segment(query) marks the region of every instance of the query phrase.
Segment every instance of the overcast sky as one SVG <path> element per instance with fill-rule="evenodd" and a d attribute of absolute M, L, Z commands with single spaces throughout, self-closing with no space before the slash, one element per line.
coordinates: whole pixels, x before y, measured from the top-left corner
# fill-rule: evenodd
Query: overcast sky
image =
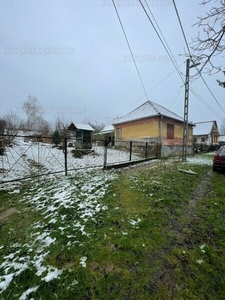
<path fill-rule="evenodd" d="M 170 59 L 137 0 L 115 0 L 116 5 L 122 21 L 141 76 L 148 95 L 148 99 L 145 95 L 122 30 L 113 6 L 111 0 L 14 0 L 0 0 L 0 102 L 1 106 L 0 115 L 12 110 L 20 115 L 22 103 L 27 100 L 28 95 L 35 96 L 44 108 L 46 119 L 52 122 L 60 115 L 67 122 L 76 121 L 81 122 L 87 119 L 101 123 L 107 123 L 113 118 L 126 114 L 140 105 L 149 99 L 162 105 L 183 117 L 184 97 L 184 86 Z M 172 0 L 156 1 L 147 0 L 149 6 L 183 74 L 185 74 L 185 44 L 173 5 Z M 215 114 L 194 95 L 190 92 L 189 120 L 195 122 L 199 121 L 214 120 L 221 124 L 224 113 L 206 88 L 202 80 L 198 79 L 190 86 L 213 108 Z M 188 42 L 198 34 L 198 28 L 191 26 L 197 21 L 197 17 L 204 14 L 207 7 L 199 5 L 199 0 L 177 0 L 176 3 Z M 216 78 L 223 79 L 219 74 L 213 76 L 203 75 L 206 81 L 221 106 L 225 109 L 225 90 L 217 85 Z M 190 69 L 191 75 L 195 69 Z M 161 82 L 171 73 L 167 79 Z"/>

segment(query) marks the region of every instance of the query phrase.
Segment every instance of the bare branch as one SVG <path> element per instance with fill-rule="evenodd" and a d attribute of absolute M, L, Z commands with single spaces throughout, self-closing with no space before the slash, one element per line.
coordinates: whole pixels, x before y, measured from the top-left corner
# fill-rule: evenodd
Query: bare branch
<path fill-rule="evenodd" d="M 201 61 L 202 65 L 197 75 L 198 75 L 202 72 L 205 72 L 211 75 L 222 71 L 222 66 L 218 66 L 214 61 L 214 57 L 219 56 L 224 52 L 225 48 L 225 1 L 223 0 L 214 1 L 218 6 L 213 6 L 204 16 L 198 17 L 198 21 L 192 26 L 196 26 L 202 29 L 201 34 L 199 32 L 197 37 L 193 39 L 190 45 L 194 55 L 198 57 L 196 58 Z M 212 2 L 212 0 L 202 0 L 201 5 L 206 5 Z"/>

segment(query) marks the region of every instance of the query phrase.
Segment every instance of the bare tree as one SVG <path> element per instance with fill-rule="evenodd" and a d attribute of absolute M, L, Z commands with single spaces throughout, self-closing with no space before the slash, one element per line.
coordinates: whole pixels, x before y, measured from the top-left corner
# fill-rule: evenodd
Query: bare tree
<path fill-rule="evenodd" d="M 65 121 L 65 116 L 63 115 L 59 115 L 61 114 L 57 115 L 55 123 L 55 130 L 56 130 L 63 136 L 65 136 L 67 132 L 67 129 L 69 125 L 67 121 Z"/>
<path fill-rule="evenodd" d="M 84 119 L 83 123 L 85 123 L 91 126 L 95 131 L 95 133 L 99 133 L 105 126 L 105 124 L 103 122 L 99 123 L 99 122 L 95 120 L 94 122 L 87 118 L 85 119 Z"/>
<path fill-rule="evenodd" d="M 20 129 L 21 125 L 21 121 L 22 121 L 20 117 L 14 112 L 12 111 L 10 111 L 3 115 L 2 118 L 4 120 L 5 128 L 5 134 L 9 136 L 7 136 L 7 141 L 10 145 L 11 143 L 16 135 L 17 135 Z"/>
<path fill-rule="evenodd" d="M 225 49 L 225 36 L 224 38 L 225 30 L 225 0 L 202 0 L 201 5 L 207 7 L 207 5 L 213 5 L 205 15 L 198 17 L 198 22 L 192 26 L 198 26 L 202 31 L 197 37 L 193 39 L 191 44 L 191 48 L 194 54 L 201 63 L 201 67 L 199 73 L 203 71 L 211 75 L 218 72 L 224 72 L 224 67 L 216 63 L 215 58 L 216 57 L 222 54 Z M 225 87 L 222 82 L 218 80 L 218 82 L 221 86 Z"/>
<path fill-rule="evenodd" d="M 37 129 L 39 121 L 39 120 L 43 118 L 43 112 L 42 108 L 37 99 L 37 98 L 34 97 L 29 95 L 27 99 L 28 100 L 23 103 L 23 110 L 25 113 L 27 117 L 26 126 L 28 130 L 30 130 Z"/>
<path fill-rule="evenodd" d="M 43 118 L 44 112 L 43 107 L 42 107 L 36 97 L 30 96 L 29 94 L 27 101 L 26 100 L 23 104 L 23 109 L 27 117 L 26 124 L 26 129 L 31 130 L 36 130 L 49 131 L 50 126 L 46 120 L 44 120 L 44 116 Z"/>

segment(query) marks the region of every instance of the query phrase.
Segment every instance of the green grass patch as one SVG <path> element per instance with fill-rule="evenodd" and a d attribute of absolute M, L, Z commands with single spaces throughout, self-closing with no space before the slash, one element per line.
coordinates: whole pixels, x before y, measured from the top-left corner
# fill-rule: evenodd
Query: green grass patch
<path fill-rule="evenodd" d="M 0 296 L 4 299 L 17 299 L 25 292 L 29 292 L 28 298 L 41 299 L 186 299 L 223 299 L 225 292 L 225 260 L 223 254 L 225 243 L 224 219 L 225 211 L 223 200 L 225 192 L 223 173 L 213 173 L 210 165 L 200 165 L 176 162 L 172 163 L 161 164 L 123 171 L 111 172 L 94 171 L 88 174 L 81 174 L 65 179 L 57 179 L 34 186 L 17 194 L 0 192 L 0 212 L 13 206 L 21 212 L 4 219 L 1 229 L 0 250 L 1 255 L 0 276 L 5 276 L 8 263 L 8 274 L 14 273 L 14 278 Z M 190 170 L 197 173 L 197 176 L 179 172 L 179 168 Z M 22 263 L 20 272 L 13 263 Z"/>

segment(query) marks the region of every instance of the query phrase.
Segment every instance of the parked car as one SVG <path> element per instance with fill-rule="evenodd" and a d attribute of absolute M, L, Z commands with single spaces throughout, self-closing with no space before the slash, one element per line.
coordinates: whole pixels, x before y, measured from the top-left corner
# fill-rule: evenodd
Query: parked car
<path fill-rule="evenodd" d="M 218 150 L 214 156 L 213 161 L 213 171 L 217 171 L 218 168 L 225 169 L 225 146 L 221 146 L 219 150 Z"/>

